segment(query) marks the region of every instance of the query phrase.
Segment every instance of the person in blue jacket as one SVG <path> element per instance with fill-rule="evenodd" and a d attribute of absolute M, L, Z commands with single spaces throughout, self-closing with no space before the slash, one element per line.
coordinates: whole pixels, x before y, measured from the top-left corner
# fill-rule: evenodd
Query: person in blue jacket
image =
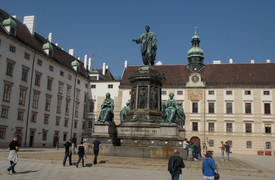
<path fill-rule="evenodd" d="M 212 160 L 213 152 L 211 151 L 207 151 L 205 155 L 205 157 L 202 163 L 202 172 L 204 176 L 204 179 L 207 180 L 214 180 L 214 173 L 212 169 L 213 169 L 215 170 L 217 168 L 217 164 L 213 158 Z M 211 170 L 210 165 L 212 168 Z"/>

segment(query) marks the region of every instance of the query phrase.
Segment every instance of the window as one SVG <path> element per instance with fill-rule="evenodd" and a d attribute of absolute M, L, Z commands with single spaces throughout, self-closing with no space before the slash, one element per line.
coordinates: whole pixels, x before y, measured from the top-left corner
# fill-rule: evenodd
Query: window
<path fill-rule="evenodd" d="M 113 86 L 112 84 L 108 84 L 108 87 L 109 89 L 114 87 Z"/>
<path fill-rule="evenodd" d="M 44 124 L 48 124 L 49 122 L 49 116 L 50 115 L 46 114 L 44 116 Z"/>
<path fill-rule="evenodd" d="M 85 122 L 82 122 L 82 129 L 85 129 Z"/>
<path fill-rule="evenodd" d="M 46 111 L 50 111 L 51 99 L 51 95 L 46 95 L 45 108 Z"/>
<path fill-rule="evenodd" d="M 39 100 L 39 96 L 40 92 L 36 91 L 35 90 L 33 96 L 33 100 L 32 107 L 34 108 L 38 108 Z"/>
<path fill-rule="evenodd" d="M 88 128 L 92 128 L 93 126 L 93 121 L 89 121 L 88 124 Z"/>
<path fill-rule="evenodd" d="M 86 82 L 85 84 L 85 88 L 88 88 L 88 84 Z"/>
<path fill-rule="evenodd" d="M 64 83 L 63 82 L 59 82 L 58 87 L 58 92 L 59 94 L 63 94 L 63 89 Z"/>
<path fill-rule="evenodd" d="M 25 52 L 24 57 L 25 59 L 29 60 L 30 58 L 30 54 Z"/>
<path fill-rule="evenodd" d="M 57 113 L 61 114 L 59 113 L 61 113 L 62 103 L 62 96 L 58 96 L 57 99 Z"/>
<path fill-rule="evenodd" d="M 271 142 L 266 142 L 266 149 L 271 149 Z"/>
<path fill-rule="evenodd" d="M 42 139 L 44 141 L 48 140 L 47 139 L 47 130 L 43 130 L 42 134 L 43 132 Z"/>
<path fill-rule="evenodd" d="M 6 127 L 2 126 L 0 126 L 0 139 L 5 139 L 6 133 Z"/>
<path fill-rule="evenodd" d="M 7 65 L 6 74 L 7 75 L 12 77 L 13 75 L 13 71 L 15 62 L 9 61 L 7 61 Z"/>
<path fill-rule="evenodd" d="M 243 93 L 246 95 L 251 95 L 251 91 L 249 90 L 247 90 Z"/>
<path fill-rule="evenodd" d="M 75 117 L 78 118 L 79 114 L 79 103 L 76 103 L 75 110 Z"/>
<path fill-rule="evenodd" d="M 68 79 L 71 80 L 72 79 L 72 75 L 68 74 Z"/>
<path fill-rule="evenodd" d="M 192 105 L 192 113 L 198 113 L 198 102 L 193 102 Z"/>
<path fill-rule="evenodd" d="M 77 128 L 78 121 L 74 121 L 74 128 Z"/>
<path fill-rule="evenodd" d="M 37 65 L 42 66 L 42 60 L 38 59 L 37 61 Z"/>
<path fill-rule="evenodd" d="M 252 133 L 252 124 L 250 123 L 245 123 L 245 132 L 248 133 Z"/>
<path fill-rule="evenodd" d="M 31 122 L 36 122 L 37 118 L 37 112 L 32 112 L 32 115 Z"/>
<path fill-rule="evenodd" d="M 183 95 L 183 91 L 177 91 L 177 95 Z"/>
<path fill-rule="evenodd" d="M 77 83 L 78 84 L 80 84 L 80 80 L 78 78 Z"/>
<path fill-rule="evenodd" d="M 5 83 L 4 88 L 3 97 L 3 101 L 10 102 L 10 97 L 11 93 L 12 83 L 7 82 L 3 82 Z"/>
<path fill-rule="evenodd" d="M 264 103 L 264 114 L 271 114 L 271 110 L 270 103 Z"/>
<path fill-rule="evenodd" d="M 231 90 L 227 90 L 229 91 L 226 91 L 226 95 L 232 95 L 232 91 Z"/>
<path fill-rule="evenodd" d="M 263 95 L 270 95 L 270 91 L 263 91 Z"/>
<path fill-rule="evenodd" d="M 252 149 L 252 141 L 246 141 L 246 147 L 250 149 L 251 147 Z"/>
<path fill-rule="evenodd" d="M 35 85 L 40 86 L 41 77 L 41 73 L 37 72 L 35 74 Z"/>
<path fill-rule="evenodd" d="M 54 69 L 55 68 L 51 65 L 49 65 L 49 71 L 53 71 Z"/>
<path fill-rule="evenodd" d="M 89 106 L 89 112 L 94 112 L 94 101 L 90 101 Z"/>
<path fill-rule="evenodd" d="M 214 113 L 214 103 L 210 103 L 208 104 L 209 106 L 209 110 L 208 108 L 209 112 L 210 113 Z"/>
<path fill-rule="evenodd" d="M 208 131 L 210 132 L 214 132 L 215 131 L 214 124 L 215 123 L 208 123 Z"/>
<path fill-rule="evenodd" d="M 232 103 L 226 103 L 226 113 L 228 114 L 232 114 L 232 110 L 233 112 L 232 108 L 233 109 L 232 107 Z"/>
<path fill-rule="evenodd" d="M 49 77 L 48 76 L 47 84 L 47 88 L 48 90 L 52 90 L 52 85 L 53 79 Z"/>
<path fill-rule="evenodd" d="M 64 71 L 60 71 L 60 76 L 64 76 Z"/>
<path fill-rule="evenodd" d="M 9 47 L 10 52 L 11 52 L 15 53 L 16 51 L 16 47 L 15 47 L 11 45 L 10 44 L 10 49 Z"/>
<path fill-rule="evenodd" d="M 226 132 L 231 133 L 233 132 L 233 128 L 232 123 L 226 123 Z"/>
<path fill-rule="evenodd" d="M 93 84 L 92 83 L 91 88 L 96 88 L 96 86 L 97 85 Z"/>
<path fill-rule="evenodd" d="M 68 127 L 68 123 L 69 119 L 65 119 L 64 123 L 64 127 Z"/>
<path fill-rule="evenodd" d="M 68 114 L 69 114 L 70 102 L 69 98 L 68 100 L 67 98 L 66 100 L 65 113 Z"/>
<path fill-rule="evenodd" d="M 27 81 L 28 80 L 28 76 L 29 68 L 27 67 L 23 67 L 22 70 L 22 76 L 21 80 L 23 81 Z"/>
<path fill-rule="evenodd" d="M 208 93 L 208 95 L 214 95 L 215 93 L 213 90 L 209 90 Z"/>
<path fill-rule="evenodd" d="M 76 100 L 79 101 L 80 97 L 80 90 L 78 88 L 76 91 Z"/>
<path fill-rule="evenodd" d="M 270 134 L 271 134 L 271 124 L 265 124 L 265 133 Z"/>
<path fill-rule="evenodd" d="M 214 140 L 210 140 L 208 141 L 209 147 L 214 147 Z"/>
<path fill-rule="evenodd" d="M 251 114 L 251 103 L 245 103 L 245 114 Z"/>
<path fill-rule="evenodd" d="M 18 109 L 17 120 L 23 120 L 24 116 L 24 110 L 20 109 Z"/>
<path fill-rule="evenodd" d="M 20 88 L 19 99 L 19 105 L 23 105 L 24 106 L 25 105 L 26 95 L 26 88 L 24 87 L 25 88 Z"/>
<path fill-rule="evenodd" d="M 71 86 L 67 85 L 67 91 L 66 96 L 69 97 L 71 96 Z"/>
<path fill-rule="evenodd" d="M 162 96 L 163 95 L 167 95 L 167 91 L 161 91 Z"/>
<path fill-rule="evenodd" d="M 63 141 L 66 141 L 67 137 L 67 133 L 64 133 L 63 136 Z"/>
<path fill-rule="evenodd" d="M 198 122 L 193 122 L 192 125 L 192 131 L 198 131 Z"/>
<path fill-rule="evenodd" d="M 60 117 L 56 117 L 56 121 L 55 125 L 58 126 L 60 125 Z"/>
<path fill-rule="evenodd" d="M 2 106 L 1 115 L 2 118 L 8 118 L 9 107 L 7 106 Z"/>

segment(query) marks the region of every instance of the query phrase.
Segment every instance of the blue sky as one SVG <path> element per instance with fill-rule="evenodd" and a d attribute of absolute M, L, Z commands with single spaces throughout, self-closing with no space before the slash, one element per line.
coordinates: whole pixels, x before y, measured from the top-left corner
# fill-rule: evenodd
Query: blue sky
<path fill-rule="evenodd" d="M 123 71 L 124 61 L 127 59 L 130 65 L 142 65 L 142 59 L 140 53 L 140 46 L 131 40 L 138 37 L 145 31 L 144 26 L 148 24 L 153 32 L 157 35 L 158 47 L 156 61 L 162 61 L 163 64 L 187 64 L 187 52 L 191 47 L 191 39 L 194 33 L 194 27 L 198 25 L 198 34 L 201 40 L 201 48 L 204 50 L 205 64 L 212 63 L 213 60 L 221 60 L 223 64 L 228 62 L 231 57 L 235 63 L 248 63 L 253 59 L 257 63 L 264 62 L 269 58 L 273 63 L 275 59 L 275 0 L 198 0 L 194 1 L 180 0 L 77 0 L 49 0 L 45 1 L 29 0 L 2 0 L 0 6 L 3 10 L 19 17 L 22 22 L 24 16 L 31 15 L 36 15 L 36 23 L 35 30 L 44 37 L 48 37 L 48 33 L 53 32 L 53 43 L 58 43 L 60 47 L 67 51 L 72 48 L 75 49 L 75 56 L 79 57 L 83 60 L 86 53 L 90 58 L 93 52 L 95 53 L 94 62 L 94 68 L 101 68 L 104 61 L 110 68 L 114 76 L 121 76 Z"/>

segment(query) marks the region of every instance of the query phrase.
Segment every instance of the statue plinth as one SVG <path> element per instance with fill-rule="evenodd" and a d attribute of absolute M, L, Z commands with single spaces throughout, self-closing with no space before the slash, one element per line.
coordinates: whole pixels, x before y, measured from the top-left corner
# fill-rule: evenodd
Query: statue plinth
<path fill-rule="evenodd" d="M 106 123 L 96 122 L 94 125 L 94 131 L 93 136 L 102 137 L 116 137 L 117 135 L 116 124 L 115 126 L 114 122 L 110 122 Z"/>

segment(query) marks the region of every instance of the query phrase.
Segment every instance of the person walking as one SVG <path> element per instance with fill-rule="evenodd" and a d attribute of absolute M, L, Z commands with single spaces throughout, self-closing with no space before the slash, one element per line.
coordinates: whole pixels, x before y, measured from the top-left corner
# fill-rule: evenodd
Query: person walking
<path fill-rule="evenodd" d="M 79 157 L 79 158 L 76 164 L 76 168 L 78 168 L 78 163 L 79 165 L 81 158 L 82 160 L 82 167 L 86 167 L 84 165 L 84 161 L 85 149 L 83 145 L 83 141 L 82 140 L 78 148 L 78 153 L 77 153 Z"/>
<path fill-rule="evenodd" d="M 103 150 L 100 140 L 96 139 L 95 140 L 93 143 L 92 147 L 94 154 L 94 162 L 93 160 L 94 165 L 97 164 L 97 159 L 99 152 L 99 147 L 102 151 Z"/>
<path fill-rule="evenodd" d="M 228 162 L 229 160 L 229 156 L 230 150 L 230 146 L 227 141 L 225 147 L 227 158 Z"/>
<path fill-rule="evenodd" d="M 16 137 L 15 136 L 11 142 L 10 141 L 9 148 L 9 154 L 8 159 L 10 162 L 10 166 L 7 170 L 9 175 L 11 170 L 14 175 L 17 172 L 14 169 L 14 168 L 18 161 L 18 157 L 17 152 L 19 151 L 18 142 L 18 138 Z"/>
<path fill-rule="evenodd" d="M 168 171 L 170 172 L 172 180 L 179 180 L 180 173 L 181 175 L 182 173 L 182 168 L 185 168 L 185 165 L 183 161 L 182 157 L 180 157 L 180 153 L 176 148 L 174 151 L 174 155 L 169 158 L 168 167 Z"/>
<path fill-rule="evenodd" d="M 221 147 L 219 147 L 221 150 L 222 159 L 225 160 L 224 158 L 225 144 L 224 145 L 223 141 L 221 141 Z"/>
<path fill-rule="evenodd" d="M 71 162 L 72 156 L 72 148 L 71 150 L 72 143 L 71 145 L 72 140 L 71 139 L 64 144 L 65 150 L 65 156 L 63 162 L 63 166 L 65 166 L 67 158 L 68 156 L 69 158 L 69 165 L 72 165 L 72 160 Z"/>
<path fill-rule="evenodd" d="M 205 180 L 214 180 L 214 170 L 217 169 L 217 164 L 214 159 L 212 159 L 213 154 L 212 151 L 207 151 L 205 155 L 205 157 L 202 164 L 202 173 L 204 177 Z"/>

